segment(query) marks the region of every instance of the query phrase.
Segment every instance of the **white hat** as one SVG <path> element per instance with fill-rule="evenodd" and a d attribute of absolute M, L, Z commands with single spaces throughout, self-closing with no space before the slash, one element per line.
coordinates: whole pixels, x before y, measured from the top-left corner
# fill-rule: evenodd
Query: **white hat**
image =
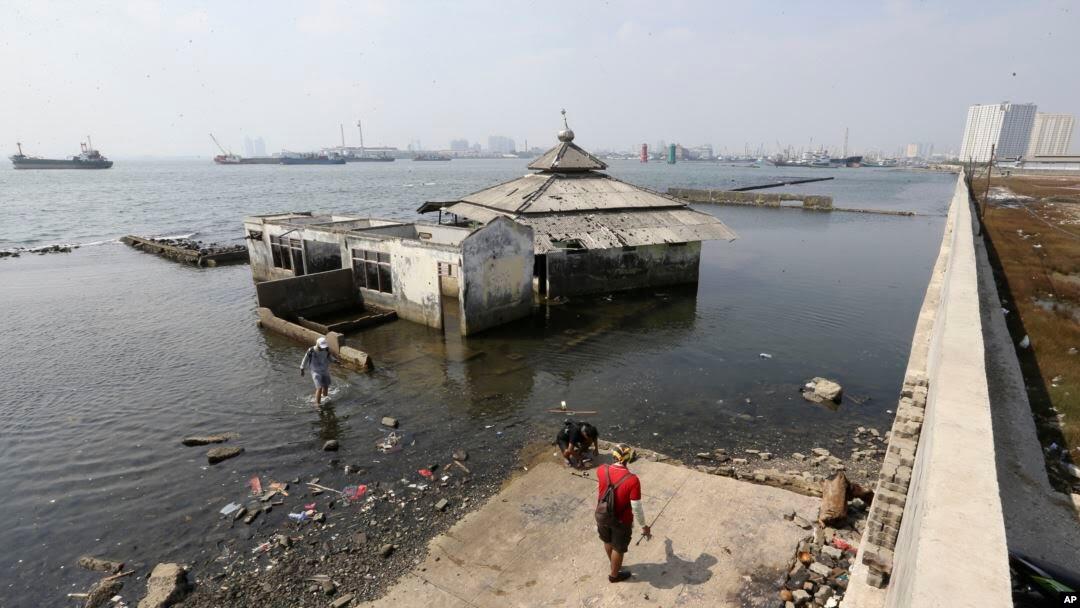
<path fill-rule="evenodd" d="M 328 349 L 328 345 L 327 341 L 325 337 L 319 337 L 316 344 L 318 348 L 324 349 Z"/>

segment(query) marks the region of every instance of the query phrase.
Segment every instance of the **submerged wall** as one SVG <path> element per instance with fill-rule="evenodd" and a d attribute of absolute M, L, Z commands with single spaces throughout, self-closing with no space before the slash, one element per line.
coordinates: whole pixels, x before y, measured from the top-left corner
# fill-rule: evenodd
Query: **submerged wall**
<path fill-rule="evenodd" d="M 804 208 L 811 209 L 830 210 L 834 204 L 831 196 L 802 194 L 778 193 L 767 193 L 743 191 L 731 191 L 707 189 L 670 188 L 666 192 L 672 196 L 692 202 L 775 207 L 781 207 L 784 201 L 801 201 Z"/>
<path fill-rule="evenodd" d="M 287 319 L 292 319 L 303 316 L 315 316 L 356 306 L 361 302 L 353 284 L 353 275 L 351 268 L 260 282 L 255 285 L 259 307 L 269 308 L 276 316 Z"/>
<path fill-rule="evenodd" d="M 558 297 L 691 283 L 696 283 L 698 279 L 701 245 L 700 241 L 680 244 L 666 244 L 607 249 L 573 251 L 563 250 L 546 253 L 548 297 Z"/>
<path fill-rule="evenodd" d="M 933 270 L 915 332 L 905 382 L 884 463 L 843 608 L 931 606 L 1012 607 L 1007 547 L 997 471 L 981 319 L 974 241 L 975 231 L 967 190 L 961 174 L 952 200 L 939 256 Z"/>

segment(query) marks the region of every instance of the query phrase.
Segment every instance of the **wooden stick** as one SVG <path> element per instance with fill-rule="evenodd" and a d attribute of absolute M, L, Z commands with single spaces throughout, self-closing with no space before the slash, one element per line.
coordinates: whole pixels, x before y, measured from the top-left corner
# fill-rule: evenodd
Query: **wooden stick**
<path fill-rule="evenodd" d="M 340 495 L 344 495 L 344 492 L 331 488 L 323 486 L 313 483 L 309 483 L 306 485 L 325 491 L 330 491 L 336 493 Z"/>
<path fill-rule="evenodd" d="M 134 570 L 122 572 L 103 578 L 102 582 L 110 581 L 115 579 L 120 578 L 134 574 Z"/>
<path fill-rule="evenodd" d="M 464 465 L 460 462 L 456 460 L 452 462 L 463 470 L 468 474 L 471 474 L 471 471 Z"/>
<path fill-rule="evenodd" d="M 598 411 L 572 410 L 552 409 L 547 410 L 548 413 L 558 413 L 570 415 L 593 415 L 598 414 Z"/>

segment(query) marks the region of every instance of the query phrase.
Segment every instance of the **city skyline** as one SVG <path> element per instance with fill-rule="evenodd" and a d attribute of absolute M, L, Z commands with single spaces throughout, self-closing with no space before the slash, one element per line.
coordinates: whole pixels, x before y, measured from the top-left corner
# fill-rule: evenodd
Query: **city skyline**
<path fill-rule="evenodd" d="M 968 105 L 999 100 L 1033 100 L 1050 113 L 1080 114 L 1080 83 L 1059 76 L 1080 16 L 1068 3 L 958 2 L 942 8 L 900 0 L 874 6 L 846 3 L 800 7 L 777 2 L 717 7 L 708 3 L 590 5 L 509 5 L 506 11 L 490 11 L 476 2 L 457 5 L 321 2 L 304 6 L 267 2 L 254 12 L 248 6 L 136 1 L 70 6 L 59 19 L 47 5 L 14 4 L 0 26 L 0 66 L 8 77 L 8 93 L 0 101 L 0 147 L 14 147 L 15 140 L 39 154 L 69 154 L 89 133 L 101 149 L 117 156 L 211 156 L 217 152 L 208 134 L 239 151 L 245 136 L 257 133 L 273 144 L 268 150 L 310 150 L 339 144 L 339 124 L 352 125 L 363 118 L 366 145 L 405 147 L 418 140 L 437 150 L 462 137 L 479 143 L 495 133 L 543 149 L 553 144 L 564 106 L 580 142 L 592 149 L 625 150 L 656 139 L 730 151 L 820 146 L 839 151 L 849 129 L 849 152 L 891 151 L 917 140 L 942 151 L 959 149 Z M 1002 51 L 1000 38 L 1025 32 L 1024 42 Z"/>

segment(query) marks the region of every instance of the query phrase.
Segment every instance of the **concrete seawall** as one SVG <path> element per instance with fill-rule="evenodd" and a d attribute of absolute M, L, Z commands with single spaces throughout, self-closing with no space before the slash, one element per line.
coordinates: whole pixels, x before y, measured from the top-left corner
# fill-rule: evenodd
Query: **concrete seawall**
<path fill-rule="evenodd" d="M 1012 603 L 1005 527 L 995 455 L 995 442 L 985 361 L 973 216 L 966 187 L 961 175 L 952 200 L 939 256 L 935 265 L 916 327 L 908 368 L 875 498 L 843 608 L 929 606 L 1011 607 Z"/>

